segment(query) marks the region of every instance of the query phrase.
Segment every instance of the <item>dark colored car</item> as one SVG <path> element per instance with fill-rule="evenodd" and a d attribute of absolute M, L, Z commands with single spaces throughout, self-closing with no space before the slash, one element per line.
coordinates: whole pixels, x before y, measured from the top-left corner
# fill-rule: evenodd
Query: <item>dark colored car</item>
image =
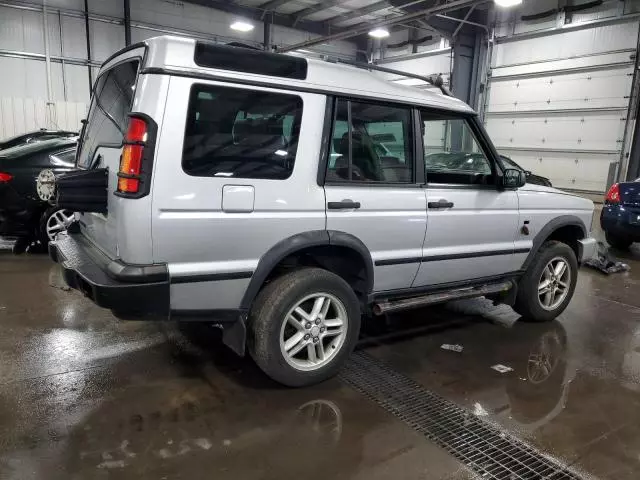
<path fill-rule="evenodd" d="M 602 210 L 600 221 L 608 243 L 613 247 L 624 250 L 629 248 L 632 243 L 636 242 L 640 242 L 640 178 L 630 182 L 617 183 L 611 186 L 605 198 L 605 203 Z"/>
<path fill-rule="evenodd" d="M 0 236 L 13 237 L 18 239 L 14 247 L 15 253 L 20 253 L 35 240 L 45 245 L 60 231 L 65 229 L 74 213 L 50 205 L 40 199 L 37 190 L 36 180 L 41 171 L 49 168 L 56 175 L 75 169 L 75 157 L 77 138 L 58 137 L 58 138 L 29 143 L 0 151 Z"/>
<path fill-rule="evenodd" d="M 531 171 L 526 170 L 519 165 L 511 159 L 503 155 L 500 155 L 501 158 L 506 167 L 510 168 L 514 168 L 520 170 L 524 172 L 526 177 L 526 182 L 530 184 L 534 184 L 543 186 L 552 187 L 552 183 L 548 178 L 533 174 Z"/>
<path fill-rule="evenodd" d="M 50 130 L 43 129 L 26 133 L 0 141 L 0 151 L 29 143 L 64 137 L 65 138 L 69 138 L 77 136 L 77 132 L 66 131 L 62 130 Z"/>

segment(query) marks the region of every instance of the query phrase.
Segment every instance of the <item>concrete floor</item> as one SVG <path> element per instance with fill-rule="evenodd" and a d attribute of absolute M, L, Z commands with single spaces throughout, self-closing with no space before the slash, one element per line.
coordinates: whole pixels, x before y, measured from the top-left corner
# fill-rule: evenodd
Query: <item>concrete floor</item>
<path fill-rule="evenodd" d="M 304 478 L 309 479 L 474 479 L 471 471 L 415 431 L 337 379 L 310 388 L 294 390 L 282 388 L 267 379 L 250 360 L 237 358 L 220 343 L 219 332 L 199 324 L 181 328 L 169 323 L 120 322 L 64 286 L 56 266 L 43 255 L 14 256 L 0 252 L 0 467 L 0 479 L 260 479 Z M 557 322 L 545 325 L 522 324 L 508 307 L 493 308 L 481 299 L 421 310 L 384 320 L 368 319 L 359 347 L 429 389 L 502 426 L 524 440 L 588 475 L 619 480 L 640 478 L 640 248 L 625 255 L 632 272 L 607 277 L 583 268 L 573 302 Z M 527 363 L 542 344 L 556 346 L 552 373 L 546 381 L 534 383 Z M 463 345 L 461 353 L 441 349 L 442 343 Z M 489 367 L 503 363 L 514 371 L 502 374 Z"/>

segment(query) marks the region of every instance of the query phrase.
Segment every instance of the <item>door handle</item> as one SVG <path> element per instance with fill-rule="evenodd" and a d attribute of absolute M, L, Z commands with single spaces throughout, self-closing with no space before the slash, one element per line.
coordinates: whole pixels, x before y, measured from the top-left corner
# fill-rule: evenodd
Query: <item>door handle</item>
<path fill-rule="evenodd" d="M 359 209 L 361 206 L 360 202 L 355 202 L 351 200 L 345 200 L 337 202 L 328 202 L 327 207 L 332 210 L 347 209 Z"/>
<path fill-rule="evenodd" d="M 428 202 L 428 208 L 431 209 L 435 209 L 450 208 L 454 207 L 454 203 L 450 202 L 445 199 L 440 199 L 439 201 L 435 202 Z"/>

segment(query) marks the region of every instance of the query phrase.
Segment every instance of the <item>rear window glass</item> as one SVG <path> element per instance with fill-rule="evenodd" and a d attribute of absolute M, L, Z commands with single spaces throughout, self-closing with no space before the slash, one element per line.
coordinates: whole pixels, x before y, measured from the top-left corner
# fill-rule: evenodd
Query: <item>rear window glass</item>
<path fill-rule="evenodd" d="M 109 146 L 113 147 L 121 145 L 126 131 L 128 119 L 127 115 L 131 110 L 132 103 L 135 92 L 135 83 L 139 63 L 137 59 L 122 63 L 105 72 L 97 79 L 88 117 L 88 121 L 82 137 L 80 153 L 78 157 L 78 167 L 89 168 L 98 146 Z"/>
<path fill-rule="evenodd" d="M 186 173 L 195 176 L 208 176 L 273 179 L 287 179 L 293 171 L 298 144 L 303 102 L 299 96 L 286 94 L 213 86 L 199 86 L 192 88 L 190 97 L 184 143 L 182 165 Z"/>
<path fill-rule="evenodd" d="M 73 145 L 73 139 L 55 138 L 57 139 L 44 140 L 36 142 L 26 143 L 0 151 L 0 159 L 19 159 L 28 158 L 33 155 L 50 150 L 57 147 L 64 148 L 64 147 Z"/>

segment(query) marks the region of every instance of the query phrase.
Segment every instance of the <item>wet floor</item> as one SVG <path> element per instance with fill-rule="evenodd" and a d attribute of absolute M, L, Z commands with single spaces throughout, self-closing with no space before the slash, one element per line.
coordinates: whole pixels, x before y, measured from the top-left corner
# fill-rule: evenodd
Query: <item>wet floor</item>
<path fill-rule="evenodd" d="M 0 479 L 195 479 L 204 478 L 241 479 L 326 478 L 461 479 L 474 478 L 474 472 L 339 379 L 306 389 L 286 390 L 264 377 L 249 359 L 238 359 L 221 344 L 218 331 L 203 325 L 178 326 L 168 323 L 121 322 L 72 291 L 65 290 L 58 269 L 43 255 L 14 256 L 0 252 Z M 557 322 L 542 325 L 522 324 L 508 307 L 495 308 L 483 300 L 466 301 L 382 319 L 367 319 L 359 348 L 426 388 L 501 426 L 532 445 L 585 474 L 599 478 L 628 479 L 640 476 L 640 248 L 625 255 L 632 271 L 607 277 L 583 268 L 573 302 Z M 463 347 L 461 352 L 441 348 L 445 344 Z"/>

